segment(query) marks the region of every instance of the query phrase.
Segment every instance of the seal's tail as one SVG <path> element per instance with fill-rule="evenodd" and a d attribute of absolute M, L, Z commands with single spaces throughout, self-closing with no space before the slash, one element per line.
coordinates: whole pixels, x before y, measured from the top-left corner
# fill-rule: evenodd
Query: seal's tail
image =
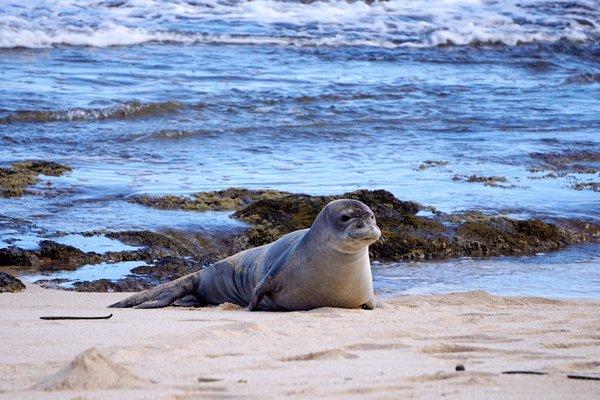
<path fill-rule="evenodd" d="M 112 308 L 158 308 L 165 307 L 182 298 L 190 294 L 194 294 L 202 271 L 199 271 L 179 278 L 173 281 L 159 285 L 153 288 L 135 294 L 119 302 L 113 304 L 108 307 Z"/>

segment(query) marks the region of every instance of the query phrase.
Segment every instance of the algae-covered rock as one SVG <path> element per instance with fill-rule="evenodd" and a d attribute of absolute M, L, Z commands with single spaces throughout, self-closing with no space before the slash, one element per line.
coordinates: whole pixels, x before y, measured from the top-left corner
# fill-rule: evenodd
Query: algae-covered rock
<path fill-rule="evenodd" d="M 71 167 L 61 164 L 55 162 L 38 160 L 30 160 L 24 161 L 17 162 L 12 165 L 12 168 L 17 171 L 31 172 L 34 173 L 49 176 L 60 176 L 65 173 L 72 171 Z"/>
<path fill-rule="evenodd" d="M 0 293 L 7 292 L 19 292 L 25 289 L 25 285 L 17 278 L 7 273 L 0 272 Z"/>
<path fill-rule="evenodd" d="M 66 172 L 71 171 L 71 168 L 65 165 L 47 161 L 42 161 L 35 160 L 31 161 L 23 161 L 15 163 L 10 168 L 0 168 L 0 197 L 16 197 L 21 196 L 27 193 L 27 188 L 32 185 L 36 184 L 39 180 L 38 175 L 59 176 Z"/>
<path fill-rule="evenodd" d="M 141 195 L 131 198 L 130 201 L 136 203 L 160 209 L 175 209 L 195 211 L 229 211 L 238 210 L 249 204 L 261 199 L 279 198 L 286 195 L 288 193 L 271 190 L 253 190 L 238 188 L 231 188 L 219 191 L 203 192 L 195 193 L 189 196 L 176 196 L 172 195 L 156 196 Z"/>
<path fill-rule="evenodd" d="M 389 192 L 382 190 L 359 190 L 336 196 L 316 196 L 291 194 L 277 199 L 260 200 L 235 213 L 234 217 L 242 220 L 252 225 L 246 234 L 248 239 L 249 246 L 256 246 L 271 242 L 282 235 L 298 229 L 308 228 L 323 207 L 329 202 L 336 199 L 345 198 L 360 200 L 369 206 L 375 214 L 379 225 L 382 231 L 382 239 L 371 246 L 371 254 L 374 259 L 397 259 L 404 258 L 426 244 L 430 244 L 431 234 L 437 234 L 445 229 L 443 225 L 436 221 L 421 217 L 415 215 L 422 207 L 417 203 L 409 201 L 402 201 L 396 198 Z"/>
<path fill-rule="evenodd" d="M 334 199 L 349 198 L 359 200 L 371 207 L 378 219 L 378 224 L 382 229 L 389 221 L 402 221 L 409 224 L 417 222 L 414 217 L 421 207 L 418 203 L 407 201 L 401 201 L 385 190 L 360 190 L 337 196 L 316 196 L 297 194 L 289 194 L 280 198 L 259 200 L 236 212 L 233 217 L 252 224 L 246 235 L 250 246 L 256 246 L 271 242 L 284 234 L 300 229 L 308 228 L 325 205 Z"/>
<path fill-rule="evenodd" d="M 592 174 L 600 171 L 600 151 L 579 150 L 577 151 L 540 153 L 541 152 L 531 153 L 530 156 L 533 162 L 533 167 L 542 170 L 548 170 L 562 172 L 585 173 Z"/>

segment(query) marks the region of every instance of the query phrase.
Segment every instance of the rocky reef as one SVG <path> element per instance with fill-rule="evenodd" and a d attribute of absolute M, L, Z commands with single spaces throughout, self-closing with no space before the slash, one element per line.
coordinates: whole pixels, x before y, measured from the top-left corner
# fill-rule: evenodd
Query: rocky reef
<path fill-rule="evenodd" d="M 269 243 L 281 236 L 292 231 L 309 227 L 325 204 L 339 198 L 350 198 L 360 200 L 373 209 L 382 232 L 382 239 L 370 247 L 373 260 L 392 261 L 411 259 L 439 259 L 464 256 L 481 257 L 529 254 L 557 250 L 572 244 L 600 240 L 600 227 L 586 221 L 584 229 L 579 221 L 559 220 L 550 222 L 536 219 L 522 220 L 490 216 L 470 211 L 455 214 L 431 213 L 427 216 L 419 215 L 419 211 L 429 209 L 415 202 L 399 200 L 386 190 L 360 190 L 336 196 L 317 196 L 279 192 L 275 195 L 261 197 L 259 192 L 241 189 L 234 189 L 238 195 L 251 200 L 244 203 L 232 216 L 249 224 L 249 229 L 236 235 L 233 241 L 237 250 Z M 218 195 L 227 191 L 211 192 L 210 196 Z M 153 200 L 160 203 L 160 197 Z"/>

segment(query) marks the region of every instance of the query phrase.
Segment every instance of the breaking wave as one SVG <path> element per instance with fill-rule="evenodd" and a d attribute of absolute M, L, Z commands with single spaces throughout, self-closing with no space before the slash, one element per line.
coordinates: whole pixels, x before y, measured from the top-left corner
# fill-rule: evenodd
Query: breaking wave
<path fill-rule="evenodd" d="M 589 0 L 509 0 L 501 1 L 479 0 L 397 0 L 369 2 L 337 0 L 306 2 L 290 2 L 271 0 L 127 0 L 109 1 L 87 0 L 9 0 L 0 4 L 0 48 L 41 48 L 61 45 L 106 47 L 156 42 L 284 45 L 289 46 L 368 46 L 392 48 L 397 47 L 427 47 L 443 45 L 552 43 L 562 40 L 578 43 L 598 41 L 600 37 L 600 2 Z"/>
<path fill-rule="evenodd" d="M 111 108 L 92 109 L 76 108 L 56 111 L 50 110 L 37 110 L 19 111 L 4 117 L 0 119 L 0 124 L 7 124 L 20 122 L 25 123 L 36 122 L 40 123 L 49 122 L 64 122 L 90 120 L 123 119 L 150 116 L 172 112 L 176 111 L 182 108 L 182 104 L 178 102 L 172 101 L 160 103 L 143 103 L 136 101 L 132 101 L 119 104 Z"/>

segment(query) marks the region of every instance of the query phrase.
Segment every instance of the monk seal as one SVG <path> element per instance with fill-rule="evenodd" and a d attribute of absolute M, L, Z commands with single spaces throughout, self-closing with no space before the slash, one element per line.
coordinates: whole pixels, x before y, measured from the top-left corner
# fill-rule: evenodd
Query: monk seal
<path fill-rule="evenodd" d="M 115 307 L 159 308 L 167 306 L 183 298 L 189 299 L 191 294 L 201 304 L 216 305 L 227 302 L 245 306 L 250 310 L 307 310 L 320 307 L 359 308 L 374 309 L 375 303 L 369 257 L 368 246 L 378 240 L 381 234 L 371 209 L 359 200 L 341 199 L 330 202 L 321 210 L 310 228 L 292 232 L 269 244 L 243 251 L 213 264 L 199 271 L 137 294 L 110 306 Z"/>

